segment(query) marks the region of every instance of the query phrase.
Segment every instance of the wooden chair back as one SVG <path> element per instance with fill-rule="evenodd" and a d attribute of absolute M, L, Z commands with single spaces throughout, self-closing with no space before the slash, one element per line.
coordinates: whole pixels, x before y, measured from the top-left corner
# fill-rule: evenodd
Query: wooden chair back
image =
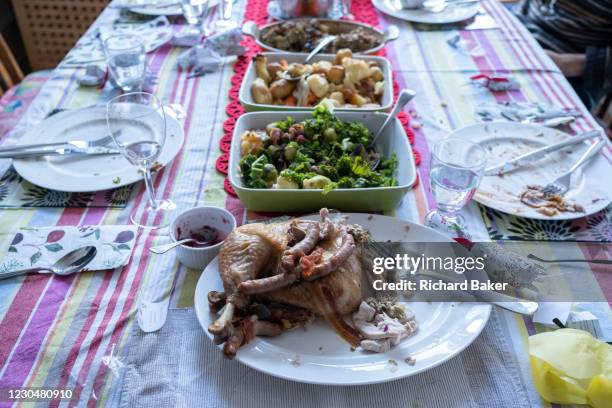
<path fill-rule="evenodd" d="M 30 67 L 33 71 L 54 68 L 63 58 L 108 4 L 110 0 L 12 0 L 14 10 L 19 28 L 29 61 Z"/>
<path fill-rule="evenodd" d="M 0 95 L 1 95 L 13 86 L 19 83 L 23 79 L 24 75 L 2 34 L 0 32 Z"/>

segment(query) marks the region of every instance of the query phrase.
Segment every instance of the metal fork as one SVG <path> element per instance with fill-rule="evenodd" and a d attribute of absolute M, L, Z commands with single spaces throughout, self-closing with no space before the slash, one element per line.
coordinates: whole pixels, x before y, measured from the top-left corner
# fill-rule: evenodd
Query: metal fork
<path fill-rule="evenodd" d="M 590 159 L 596 155 L 606 144 L 606 140 L 600 140 L 598 143 L 592 144 L 576 163 L 566 172 L 553 181 L 549 183 L 540 190 L 547 195 L 564 195 L 569 189 L 571 178 L 571 174 Z"/>
<path fill-rule="evenodd" d="M 38 144 L 23 145 L 4 147 L 0 148 L 0 153 L 11 153 L 18 152 L 22 150 L 26 151 L 32 149 L 36 149 L 52 147 L 59 147 L 69 145 L 79 149 L 83 149 L 97 147 L 102 147 L 107 145 L 113 141 L 113 136 L 118 136 L 121 131 L 115 131 L 112 136 L 110 135 L 91 141 L 75 140 L 69 141 Z"/>

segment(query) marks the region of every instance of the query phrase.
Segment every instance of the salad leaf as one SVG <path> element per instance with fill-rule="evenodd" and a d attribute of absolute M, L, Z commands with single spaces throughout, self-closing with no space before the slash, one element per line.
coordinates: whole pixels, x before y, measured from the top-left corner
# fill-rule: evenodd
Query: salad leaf
<path fill-rule="evenodd" d="M 304 188 L 304 181 L 317 176 L 326 178 L 330 180 L 323 189 L 325 194 L 336 188 L 380 187 L 398 185 L 394 175 L 397 168 L 397 158 L 395 154 L 387 158 L 381 157 L 378 165 L 373 170 L 371 163 L 380 155 L 370 145 L 373 135 L 362 123 L 346 122 L 335 117 L 325 105 L 318 105 L 314 110 L 311 117 L 301 122 L 295 122 L 290 116 L 286 120 L 269 124 L 266 128 L 269 137 L 263 150 L 256 155 L 250 154 L 243 157 L 240 161 L 240 168 L 245 185 L 254 188 L 269 188 L 281 179 L 294 183 L 300 188 Z"/>

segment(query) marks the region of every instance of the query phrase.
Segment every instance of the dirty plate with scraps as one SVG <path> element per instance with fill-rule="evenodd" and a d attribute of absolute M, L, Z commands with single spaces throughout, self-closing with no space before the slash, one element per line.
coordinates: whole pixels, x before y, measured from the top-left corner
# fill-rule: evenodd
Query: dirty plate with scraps
<path fill-rule="evenodd" d="M 612 172 L 612 167 L 606 147 L 596 156 L 573 173 L 569 191 L 563 197 L 567 203 L 582 207 L 583 212 L 558 211 L 553 215 L 546 215 L 536 208 L 528 206 L 521 201 L 521 194 L 526 191 L 528 186 L 544 186 L 564 173 L 579 159 L 589 146 L 586 141 L 551 153 L 546 157 L 502 175 L 484 176 L 474 197 L 475 201 L 499 211 L 521 217 L 546 220 L 563 220 L 580 218 L 597 212 L 607 207 L 612 199 L 612 183 L 606 180 Z M 534 125 L 506 122 L 495 122 L 478 124 L 459 129 L 448 137 L 462 137 L 482 145 L 488 153 L 487 167 L 506 162 L 521 155 L 540 148 L 558 143 L 572 136 L 558 130 Z"/>

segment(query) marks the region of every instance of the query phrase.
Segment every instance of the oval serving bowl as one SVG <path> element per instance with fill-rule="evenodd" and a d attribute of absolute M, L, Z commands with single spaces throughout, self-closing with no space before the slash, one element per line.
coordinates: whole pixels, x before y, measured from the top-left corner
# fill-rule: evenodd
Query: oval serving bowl
<path fill-rule="evenodd" d="M 287 115 L 283 112 L 254 112 L 242 115 L 237 121 L 234 130 L 230 152 L 229 181 L 245 207 L 250 210 L 265 212 L 297 212 L 314 211 L 324 207 L 345 211 L 388 211 L 396 208 L 404 196 L 416 181 L 416 170 L 411 147 L 404 129 L 399 120 L 395 120 L 378 139 L 377 144 L 382 154 L 388 157 L 395 151 L 398 159 L 398 167 L 396 171 L 397 186 L 390 187 L 340 189 L 333 190 L 324 195 L 321 189 L 255 189 L 244 186 L 239 169 L 240 153 L 240 137 L 243 132 L 253 129 L 264 129 L 269 123 L 286 119 Z M 343 120 L 351 122 L 361 122 L 371 131 L 375 132 L 382 124 L 388 115 L 380 112 L 373 113 L 363 112 L 340 112 L 335 111 L 334 115 Z M 311 111 L 302 111 L 291 112 L 291 117 L 298 122 L 311 116 Z"/>
<path fill-rule="evenodd" d="M 313 110 L 315 107 L 299 106 L 291 106 L 267 104 L 260 104 L 255 101 L 252 95 L 251 86 L 256 78 L 254 60 L 251 59 L 242 82 L 239 93 L 239 101 L 247 112 L 258 111 L 298 111 Z M 386 58 L 374 56 L 367 56 L 361 55 L 356 58 L 366 61 L 376 61 L 380 66 L 384 76 L 384 92 L 382 96 L 380 107 L 370 108 L 335 108 L 334 112 L 364 112 L 389 111 L 393 104 L 393 96 L 392 73 L 390 62 Z M 266 56 L 269 63 L 278 62 L 285 60 L 289 63 L 303 63 L 308 54 L 302 53 L 279 53 L 267 52 L 262 54 Z M 313 63 L 320 61 L 333 61 L 335 58 L 335 54 L 319 54 L 310 62 Z"/>
<path fill-rule="evenodd" d="M 330 34 L 339 34 L 346 33 L 361 27 L 374 36 L 379 40 L 379 45 L 375 47 L 355 54 L 374 54 L 383 48 L 387 42 L 397 39 L 399 35 L 399 30 L 397 26 L 393 25 L 388 26 L 384 32 L 368 24 L 363 23 L 339 20 L 316 18 L 310 18 L 294 19 L 291 21 L 298 22 L 301 20 L 311 20 L 315 19 L 319 23 L 328 25 L 331 29 Z M 285 53 L 294 53 L 294 52 L 276 48 L 264 43 L 261 39 L 263 35 L 273 28 L 286 22 L 287 21 L 279 21 L 267 24 L 259 28 L 254 22 L 250 21 L 244 24 L 242 28 L 243 33 L 254 38 L 257 44 L 264 50 Z"/>

